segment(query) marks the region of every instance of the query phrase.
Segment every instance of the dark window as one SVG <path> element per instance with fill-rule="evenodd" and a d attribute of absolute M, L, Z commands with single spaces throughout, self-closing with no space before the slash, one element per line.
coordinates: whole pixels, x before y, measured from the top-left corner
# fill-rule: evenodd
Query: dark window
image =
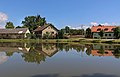
<path fill-rule="evenodd" d="M 111 36 L 111 34 L 108 35 Z"/>
<path fill-rule="evenodd" d="M 45 33 L 48 34 L 48 32 Z"/>
<path fill-rule="evenodd" d="M 51 33 L 54 34 L 54 32 Z"/>
<path fill-rule="evenodd" d="M 105 52 L 105 54 L 108 54 L 108 52 Z"/>
<path fill-rule="evenodd" d="M 104 47 L 107 48 L 107 46 Z"/>
<path fill-rule="evenodd" d="M 105 28 L 104 31 L 107 31 L 108 29 L 109 28 Z"/>
<path fill-rule="evenodd" d="M 97 31 L 101 31 L 101 28 L 98 28 Z"/>
<path fill-rule="evenodd" d="M 104 35 L 107 36 L 107 34 Z"/>

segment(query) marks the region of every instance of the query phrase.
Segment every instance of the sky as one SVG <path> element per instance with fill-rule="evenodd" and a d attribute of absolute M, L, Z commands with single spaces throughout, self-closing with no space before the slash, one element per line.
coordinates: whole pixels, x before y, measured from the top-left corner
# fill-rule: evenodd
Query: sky
<path fill-rule="evenodd" d="M 0 27 L 4 27 L 6 22 L 10 21 L 14 23 L 15 26 L 22 25 L 21 23 L 24 19 L 26 16 L 30 16 L 34 15 L 34 16 L 38 14 L 42 16 L 40 17 L 45 17 L 47 21 L 48 22 L 53 24 L 59 29 L 60 29 L 66 26 L 70 26 L 72 28 L 81 28 L 81 25 L 84 25 L 83 28 L 90 27 L 88 26 L 100 24 L 111 25 L 120 25 L 120 0 L 0 0 Z"/>

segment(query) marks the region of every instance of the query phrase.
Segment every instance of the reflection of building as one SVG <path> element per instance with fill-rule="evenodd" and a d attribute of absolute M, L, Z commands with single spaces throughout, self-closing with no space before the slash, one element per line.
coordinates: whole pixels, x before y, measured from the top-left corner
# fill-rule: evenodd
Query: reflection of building
<path fill-rule="evenodd" d="M 25 59 L 23 60 L 27 62 L 31 62 L 34 63 L 32 62 L 40 64 L 42 62 L 40 61 L 45 61 L 45 60 L 47 56 L 52 57 L 56 52 L 57 54 L 57 49 L 56 44 L 42 44 L 38 43 L 40 44 L 34 44 L 33 43 L 34 47 L 31 47 L 30 51 L 27 53 L 25 53 L 21 56 Z"/>
<path fill-rule="evenodd" d="M 0 43 L 0 52 L 20 52 L 25 53 L 29 52 L 29 49 L 31 48 L 27 47 L 29 48 L 25 47 L 27 45 L 24 43 Z"/>
<path fill-rule="evenodd" d="M 102 53 L 101 51 L 97 50 L 92 50 L 92 53 L 90 53 L 94 56 L 113 56 L 113 54 L 111 50 L 106 50 Z"/>
<path fill-rule="evenodd" d="M 49 45 L 49 43 L 47 48 L 43 43 L 42 48 L 42 50 L 46 55 L 50 57 L 54 55 L 58 50 L 57 49 L 56 44 L 53 44 Z"/>
<path fill-rule="evenodd" d="M 92 51 L 91 49 L 91 54 L 94 56 L 115 56 L 113 54 L 115 47 L 116 46 L 110 45 L 104 45 L 94 44 L 93 47 Z"/>
<path fill-rule="evenodd" d="M 41 53 L 45 55 L 50 57 L 54 55 L 54 54 L 58 52 L 58 50 L 56 44 L 38 44 L 36 48 L 34 49 L 41 52 L 39 53 Z"/>

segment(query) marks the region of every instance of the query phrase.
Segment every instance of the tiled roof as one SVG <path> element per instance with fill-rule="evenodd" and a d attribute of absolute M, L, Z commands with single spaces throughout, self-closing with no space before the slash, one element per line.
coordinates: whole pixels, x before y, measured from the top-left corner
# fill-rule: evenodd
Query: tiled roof
<path fill-rule="evenodd" d="M 34 30 L 34 32 L 38 31 L 42 31 L 49 26 L 40 26 Z"/>
<path fill-rule="evenodd" d="M 99 31 L 104 30 L 104 32 L 113 32 L 115 30 L 113 29 L 117 27 L 115 26 L 107 26 L 102 25 L 98 26 L 92 26 L 91 31 L 94 32 L 101 32 Z"/>
<path fill-rule="evenodd" d="M 25 33 L 28 29 L 29 28 L 17 28 L 15 29 L 0 29 L 0 33 L 19 33 L 17 34 L 21 33 Z"/>
<path fill-rule="evenodd" d="M 43 25 L 45 26 L 40 26 L 33 31 L 33 32 L 42 31 L 49 26 L 53 27 L 57 32 L 59 30 L 55 27 L 50 25 Z"/>

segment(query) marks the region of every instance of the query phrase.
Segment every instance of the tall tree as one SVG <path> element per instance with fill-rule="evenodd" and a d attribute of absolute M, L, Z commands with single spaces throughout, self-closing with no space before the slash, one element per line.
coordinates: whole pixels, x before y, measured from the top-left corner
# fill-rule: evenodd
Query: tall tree
<path fill-rule="evenodd" d="M 70 29 L 67 25 L 65 28 L 66 33 L 70 33 Z"/>
<path fill-rule="evenodd" d="M 102 30 L 98 33 L 102 39 L 103 36 L 104 34 L 104 31 Z"/>
<path fill-rule="evenodd" d="M 21 26 L 17 26 L 16 28 L 23 28 Z"/>
<path fill-rule="evenodd" d="M 45 18 L 40 17 L 40 15 L 36 15 L 38 16 L 28 16 L 24 18 L 24 21 L 22 21 L 23 27 L 25 27 L 29 28 L 29 29 L 31 32 L 39 26 L 44 26 L 42 25 L 46 24 L 46 22 Z"/>
<path fill-rule="evenodd" d="M 92 33 L 90 28 L 87 28 L 86 31 L 86 37 L 89 38 L 92 36 Z"/>
<path fill-rule="evenodd" d="M 6 29 L 13 28 L 14 28 L 14 26 L 12 22 L 7 22 L 5 26 Z"/>
<path fill-rule="evenodd" d="M 116 27 L 114 30 L 114 36 L 116 36 L 116 38 L 120 38 L 120 27 Z"/>

